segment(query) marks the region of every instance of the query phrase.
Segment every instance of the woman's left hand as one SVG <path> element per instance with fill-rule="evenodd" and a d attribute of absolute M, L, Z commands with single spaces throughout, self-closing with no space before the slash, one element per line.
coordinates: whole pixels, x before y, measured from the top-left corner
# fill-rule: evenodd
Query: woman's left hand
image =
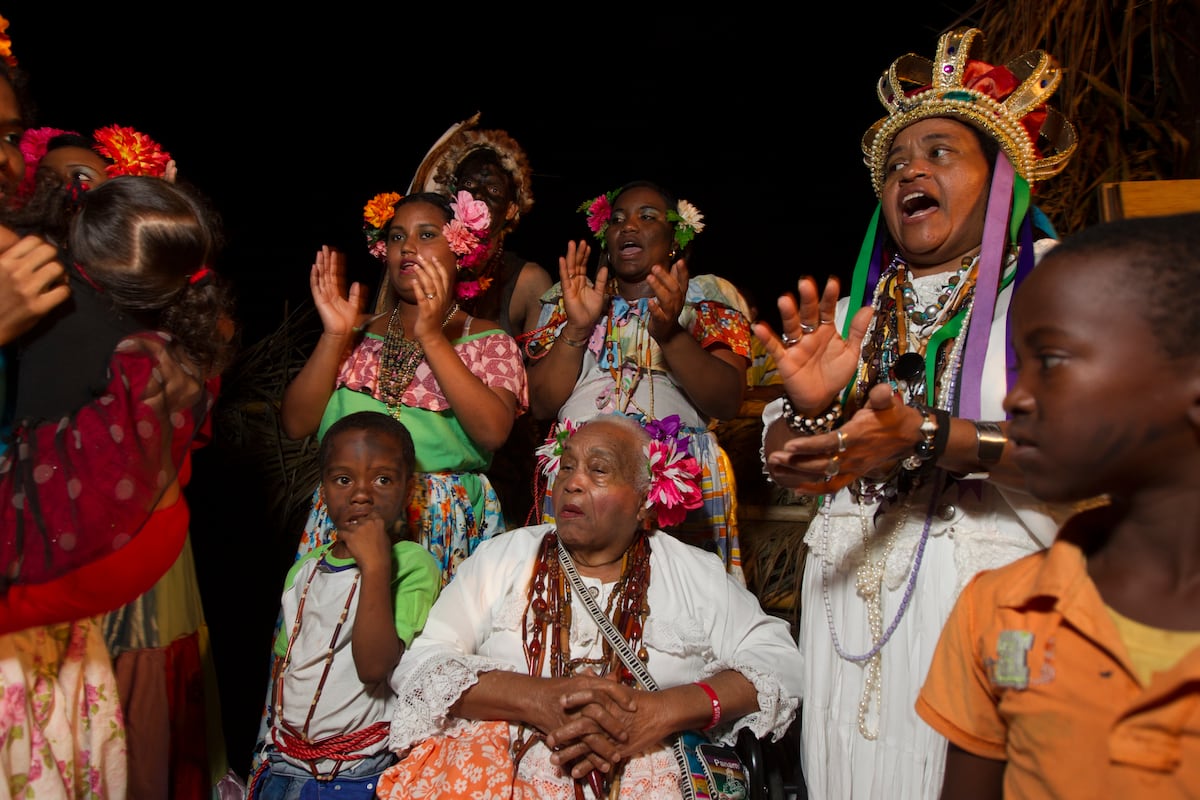
<path fill-rule="evenodd" d="M 416 262 L 413 284 L 418 310 L 418 318 L 414 327 L 413 336 L 424 344 L 431 337 L 440 335 L 449 309 L 455 302 L 455 265 L 445 265 L 435 256 L 428 259 L 418 254 Z"/>
<path fill-rule="evenodd" d="M 581 689 L 563 697 L 564 709 L 572 714 L 571 720 L 547 736 L 546 744 L 556 751 L 551 760 L 562 767 L 571 764 L 573 777 L 582 778 L 595 766 L 597 756 L 602 762 L 616 763 L 652 750 L 672 733 L 667 698 L 662 693 L 635 690 L 610 680 L 607 687 Z"/>
<path fill-rule="evenodd" d="M 906 405 L 886 382 L 871 388 L 866 405 L 836 431 L 826 434 L 792 437 L 781 449 L 767 455 L 765 466 L 771 479 L 779 485 L 806 494 L 831 493 L 860 478 L 882 480 L 895 471 L 899 462 L 913 454 L 915 445 L 922 437 L 919 431 L 923 418 L 920 412 Z"/>
<path fill-rule="evenodd" d="M 647 278 L 647 283 L 653 289 L 655 297 L 649 303 L 650 316 L 647 325 L 648 332 L 660 345 L 683 330 L 678 321 L 683 309 L 689 278 L 689 274 L 685 261 L 680 258 L 668 271 L 660 265 L 655 264 Z"/>

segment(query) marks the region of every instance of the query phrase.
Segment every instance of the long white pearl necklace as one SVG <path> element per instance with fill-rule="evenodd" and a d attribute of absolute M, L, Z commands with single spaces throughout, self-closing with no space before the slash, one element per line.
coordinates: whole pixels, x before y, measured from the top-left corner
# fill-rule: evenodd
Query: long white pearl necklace
<path fill-rule="evenodd" d="M 911 501 L 906 497 L 902 507 L 901 519 L 895 524 L 884 538 L 882 552 L 877 560 L 871 560 L 871 540 L 867 518 L 862 500 L 857 501 L 864 548 L 864 558 L 856 573 L 856 589 L 866 606 L 868 623 L 872 643 L 882 645 L 884 629 L 883 618 L 883 585 L 887 562 L 893 550 L 898 534 L 906 522 Z M 882 696 L 882 665 L 881 660 L 882 646 L 876 648 L 866 664 L 863 692 L 858 705 L 858 725 L 860 733 L 868 740 L 876 740 L 879 730 L 878 717 L 881 712 Z M 876 708 L 874 727 L 868 725 L 872 701 Z"/>
<path fill-rule="evenodd" d="M 859 705 L 859 729 L 864 738 L 874 740 L 878 735 L 878 722 L 873 730 L 866 724 L 872 697 L 878 710 L 882 709 L 882 674 L 880 656 L 881 650 L 895 632 L 912 599 L 926 544 L 928 540 L 935 506 L 944 484 L 940 478 L 935 482 L 906 586 L 894 618 L 885 630 L 882 625 L 882 603 L 883 581 L 887 560 L 900 530 L 907 521 L 911 502 L 911 494 L 906 494 L 899 521 L 886 536 L 880 560 L 872 564 L 869 555 L 870 528 L 861 494 L 858 498 L 859 519 L 864 543 L 864 562 L 857 573 L 856 588 L 866 605 L 874 645 L 866 653 L 859 655 L 849 654 L 841 645 L 834 622 L 828 584 L 830 563 L 822 557 L 822 592 L 828 626 L 835 650 L 840 657 L 849 661 L 868 664 L 863 693 Z M 829 545 L 830 527 L 829 496 L 822 507 L 822 545 L 824 553 L 831 553 Z"/>

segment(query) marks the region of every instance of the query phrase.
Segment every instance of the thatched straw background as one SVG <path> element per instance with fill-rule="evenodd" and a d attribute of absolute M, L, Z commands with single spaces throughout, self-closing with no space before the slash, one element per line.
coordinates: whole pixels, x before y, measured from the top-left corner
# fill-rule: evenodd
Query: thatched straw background
<path fill-rule="evenodd" d="M 1194 145 L 1200 138 L 1200 4 L 1194 0 L 1007 0 L 978 2 L 963 19 L 984 32 L 986 56 L 995 61 L 1007 61 L 1035 48 L 1051 53 L 1064 69 L 1064 81 L 1050 102 L 1076 124 L 1079 147 L 1064 172 L 1038 187 L 1036 201 L 1064 235 L 1100 220 L 1098 190 L 1105 181 L 1200 178 L 1200 151 Z"/>

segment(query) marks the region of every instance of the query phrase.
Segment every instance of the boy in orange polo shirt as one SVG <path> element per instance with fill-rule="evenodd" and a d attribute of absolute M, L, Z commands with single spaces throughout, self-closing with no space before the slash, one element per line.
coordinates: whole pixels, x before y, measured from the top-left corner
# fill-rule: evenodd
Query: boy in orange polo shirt
<path fill-rule="evenodd" d="M 916 708 L 922 718 L 951 741 L 942 797 L 1175 798 L 1200 793 L 1200 349 L 1200 213 L 1105 223 L 1082 231 L 1048 253 L 1015 295 L 1012 332 L 1020 372 L 1005 401 L 1009 442 L 1030 491 L 1044 501 L 1080 501 L 1103 496 L 1106 501 L 1065 523 L 1051 548 L 975 577 L 964 590 L 947 622 Z"/>

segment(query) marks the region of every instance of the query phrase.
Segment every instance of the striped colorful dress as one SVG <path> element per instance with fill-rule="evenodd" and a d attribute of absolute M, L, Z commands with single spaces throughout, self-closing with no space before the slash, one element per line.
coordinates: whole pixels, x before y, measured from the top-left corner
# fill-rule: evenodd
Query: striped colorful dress
<path fill-rule="evenodd" d="M 729 572 L 743 582 L 735 509 L 736 489 L 732 466 L 713 431 L 719 421 L 708 417 L 695 407 L 668 369 L 660 348 L 649 334 L 646 324 L 648 297 L 631 304 L 618 295 L 611 298 L 609 310 L 598 321 L 587 344 L 580 375 L 569 399 L 562 407 L 546 441 L 551 441 L 567 423 L 578 424 L 600 414 L 620 412 L 645 422 L 677 415 L 687 436 L 690 454 L 702 465 L 703 506 L 691 512 L 683 523 L 669 530 L 677 538 L 720 554 Z M 684 307 L 679 319 L 680 326 L 707 349 L 723 346 L 749 361 L 751 357 L 748 309 L 733 284 L 715 275 L 697 275 L 689 280 Z M 560 284 L 555 284 L 542 298 L 543 306 L 537 327 L 528 345 L 531 351 L 550 349 L 566 322 Z M 551 495 L 555 470 L 551 470 L 544 485 L 542 522 L 554 522 Z"/>

